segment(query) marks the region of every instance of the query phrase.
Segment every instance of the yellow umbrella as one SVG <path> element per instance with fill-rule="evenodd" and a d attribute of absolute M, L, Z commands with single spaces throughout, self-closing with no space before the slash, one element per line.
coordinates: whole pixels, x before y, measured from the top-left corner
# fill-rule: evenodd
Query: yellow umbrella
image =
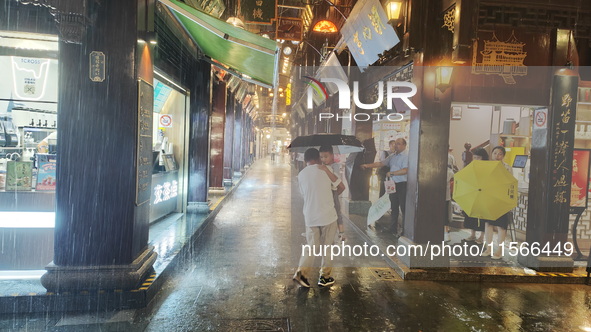
<path fill-rule="evenodd" d="M 507 170 L 500 161 L 490 161 L 474 160 L 466 167 L 454 175 L 454 186 L 453 199 L 460 205 L 467 215 L 471 217 L 491 220 L 495 220 L 508 212 L 517 205 L 517 181 Z"/>

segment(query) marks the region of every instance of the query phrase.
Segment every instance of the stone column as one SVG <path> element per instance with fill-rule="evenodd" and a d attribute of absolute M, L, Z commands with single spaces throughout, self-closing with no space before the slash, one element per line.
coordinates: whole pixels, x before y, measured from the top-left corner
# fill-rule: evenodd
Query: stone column
<path fill-rule="evenodd" d="M 157 254 L 148 245 L 152 160 L 152 114 L 153 110 L 152 53 L 145 32 L 138 32 L 138 25 L 144 30 L 148 27 L 140 24 L 147 11 L 153 11 L 153 1 L 110 1 L 90 4 L 79 16 L 81 22 L 89 22 L 83 18 L 92 17 L 94 23 L 81 30 L 74 20 L 60 23 L 60 29 L 65 38 L 60 38 L 58 127 L 56 209 L 54 259 L 41 279 L 43 286 L 54 292 L 73 290 L 120 289 L 132 289 L 137 287 L 152 269 Z"/>

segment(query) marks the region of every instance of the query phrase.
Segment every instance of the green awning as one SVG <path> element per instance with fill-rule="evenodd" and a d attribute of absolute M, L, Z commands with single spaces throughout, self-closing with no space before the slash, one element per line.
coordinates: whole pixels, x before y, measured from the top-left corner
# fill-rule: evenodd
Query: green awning
<path fill-rule="evenodd" d="M 240 74 L 244 80 L 270 87 L 274 85 L 276 81 L 278 64 L 278 47 L 276 42 L 239 28 L 208 15 L 176 0 L 159 0 L 172 10 L 177 18 L 194 40 L 204 54 L 217 61 L 229 67 Z"/>

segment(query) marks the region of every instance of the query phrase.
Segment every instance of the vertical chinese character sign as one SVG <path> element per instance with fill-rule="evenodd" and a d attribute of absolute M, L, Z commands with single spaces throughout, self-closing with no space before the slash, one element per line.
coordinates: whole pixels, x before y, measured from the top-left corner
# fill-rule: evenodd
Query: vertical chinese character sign
<path fill-rule="evenodd" d="M 153 103 L 154 95 L 153 85 L 143 80 L 138 80 L 138 111 L 137 144 L 136 149 L 137 153 L 136 164 L 136 205 L 139 206 L 149 201 L 151 194 L 151 177 L 153 161 L 152 150 Z"/>
<path fill-rule="evenodd" d="M 96 51 L 92 51 L 89 55 L 89 62 L 90 60 L 89 68 L 90 72 L 89 73 L 90 80 L 94 82 L 104 82 L 106 73 L 105 75 L 106 58 L 103 52 Z"/>
<path fill-rule="evenodd" d="M 394 47 L 400 41 L 394 29 L 388 22 L 387 16 L 378 0 L 359 0 L 353 9 L 348 19 L 341 29 L 342 35 L 352 54 L 359 67 L 366 67 L 376 62 L 379 58 L 379 54 Z"/>
<path fill-rule="evenodd" d="M 245 19 L 245 23 L 258 24 L 272 24 L 272 20 L 274 20 L 276 16 L 276 0 L 246 0 L 240 1 L 241 9 Z"/>
<path fill-rule="evenodd" d="M 571 192 L 570 188 L 572 177 L 574 133 L 578 77 L 572 76 L 555 75 L 552 90 L 551 112 L 552 116 L 548 124 L 548 143 L 550 180 L 549 185 L 549 201 L 547 232 L 568 233 L 568 214 L 571 197 Z"/>

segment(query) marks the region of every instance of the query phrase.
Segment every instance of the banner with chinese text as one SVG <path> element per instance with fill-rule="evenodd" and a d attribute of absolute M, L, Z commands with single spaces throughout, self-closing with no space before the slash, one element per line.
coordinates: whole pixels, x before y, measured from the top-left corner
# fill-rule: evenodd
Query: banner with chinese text
<path fill-rule="evenodd" d="M 394 47 L 400 41 L 394 29 L 388 22 L 387 16 L 378 0 L 360 0 L 353 9 L 348 19 L 341 29 L 342 35 L 347 45 L 359 67 L 366 67 L 376 62 L 379 58 L 379 54 Z"/>
<path fill-rule="evenodd" d="M 272 24 L 272 20 L 274 20 L 276 16 L 276 0 L 245 0 L 240 2 L 245 23 L 258 24 Z"/>

